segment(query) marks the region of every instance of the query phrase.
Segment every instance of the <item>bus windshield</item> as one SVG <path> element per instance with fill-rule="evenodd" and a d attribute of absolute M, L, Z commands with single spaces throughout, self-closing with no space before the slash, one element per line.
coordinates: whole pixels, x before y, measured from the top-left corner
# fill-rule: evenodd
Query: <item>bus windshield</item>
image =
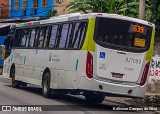
<path fill-rule="evenodd" d="M 0 36 L 5 36 L 9 34 L 10 26 L 5 26 L 7 27 L 0 27 Z"/>
<path fill-rule="evenodd" d="M 150 45 L 151 38 L 152 32 L 152 27 L 151 27 L 141 24 L 129 21 L 117 19 L 100 17 L 97 17 L 96 19 L 96 23 L 94 39 L 96 42 L 98 44 L 103 47 L 113 49 L 120 49 L 125 51 L 138 52 L 143 52 L 148 50 Z"/>

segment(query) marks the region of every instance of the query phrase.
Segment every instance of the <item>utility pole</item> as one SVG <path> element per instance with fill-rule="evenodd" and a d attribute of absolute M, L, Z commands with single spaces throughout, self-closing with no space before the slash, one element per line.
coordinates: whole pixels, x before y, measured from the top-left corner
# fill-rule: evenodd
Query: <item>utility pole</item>
<path fill-rule="evenodd" d="M 139 19 L 140 19 L 144 20 L 145 16 L 145 0 L 139 0 Z"/>

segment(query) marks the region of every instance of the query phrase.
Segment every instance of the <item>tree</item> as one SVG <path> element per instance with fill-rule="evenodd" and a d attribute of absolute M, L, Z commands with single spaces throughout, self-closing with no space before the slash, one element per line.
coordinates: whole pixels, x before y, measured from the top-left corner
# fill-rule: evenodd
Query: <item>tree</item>
<path fill-rule="evenodd" d="M 54 11 L 49 12 L 46 17 L 49 18 L 57 15 L 57 10 L 52 10 Z"/>
<path fill-rule="evenodd" d="M 114 13 L 128 16 L 138 18 L 139 2 L 139 0 L 74 0 L 73 2 L 69 2 L 71 3 L 66 7 L 68 8 L 72 11 L 70 12 L 81 12 L 86 13 L 93 12 L 110 13 Z M 145 20 L 150 21 L 154 23 L 156 23 L 159 19 L 160 21 L 160 0 L 146 0 L 145 9 Z"/>
<path fill-rule="evenodd" d="M 74 0 L 73 2 L 69 2 L 71 3 L 66 7 L 68 8 L 72 11 L 70 12 L 81 12 L 85 13 L 94 12 L 106 12 L 107 10 L 106 6 L 107 4 L 106 0 Z"/>
<path fill-rule="evenodd" d="M 74 0 L 74 1 L 70 3 L 67 7 L 68 8 L 72 11 L 70 12 L 81 12 L 85 13 L 94 12 L 111 13 L 115 13 L 123 15 L 129 15 L 127 16 L 137 17 L 138 15 L 138 10 L 137 8 L 139 4 L 138 0 L 131 0 L 133 1 L 129 0 Z"/>
<path fill-rule="evenodd" d="M 154 23 L 157 23 L 160 18 L 160 0 L 147 0 L 147 3 L 149 7 L 150 5 L 149 9 L 150 13 L 149 19 L 148 20 Z"/>

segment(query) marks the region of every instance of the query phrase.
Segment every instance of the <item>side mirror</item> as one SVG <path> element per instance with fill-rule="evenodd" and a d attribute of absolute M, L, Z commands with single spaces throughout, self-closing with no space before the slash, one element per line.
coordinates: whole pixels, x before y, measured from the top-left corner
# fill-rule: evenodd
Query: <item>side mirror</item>
<path fill-rule="evenodd" d="M 0 59 L 3 60 L 5 59 L 5 54 L 6 52 L 5 45 L 1 45 L 0 48 Z"/>

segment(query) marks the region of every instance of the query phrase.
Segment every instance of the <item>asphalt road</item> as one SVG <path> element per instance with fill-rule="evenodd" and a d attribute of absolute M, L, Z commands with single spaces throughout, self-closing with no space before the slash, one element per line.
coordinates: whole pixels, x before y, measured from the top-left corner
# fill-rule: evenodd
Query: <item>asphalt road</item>
<path fill-rule="evenodd" d="M 29 113 L 36 114 L 136 114 L 134 113 L 143 114 L 154 114 L 154 112 L 150 111 L 147 112 L 143 111 L 112 111 L 113 109 L 113 107 L 122 107 L 122 105 L 120 104 L 116 104 L 108 101 L 104 101 L 103 104 L 97 105 L 90 105 L 86 107 L 86 103 L 83 97 L 81 96 L 76 96 L 66 95 L 62 96 L 54 97 L 50 99 L 43 98 L 43 97 L 41 94 L 41 89 L 42 88 L 31 85 L 27 86 L 29 87 L 18 88 L 20 89 L 12 88 L 11 85 L 10 80 L 2 78 L 2 75 L 0 78 L 0 105 L 18 105 L 26 107 L 24 106 L 27 105 L 44 105 L 44 107 L 47 107 L 51 109 L 53 109 L 56 111 L 37 112 L 2 112 L 1 110 L 0 114 L 21 114 L 19 113 L 27 114 L 31 114 Z M 70 108 L 65 108 L 68 107 Z"/>

